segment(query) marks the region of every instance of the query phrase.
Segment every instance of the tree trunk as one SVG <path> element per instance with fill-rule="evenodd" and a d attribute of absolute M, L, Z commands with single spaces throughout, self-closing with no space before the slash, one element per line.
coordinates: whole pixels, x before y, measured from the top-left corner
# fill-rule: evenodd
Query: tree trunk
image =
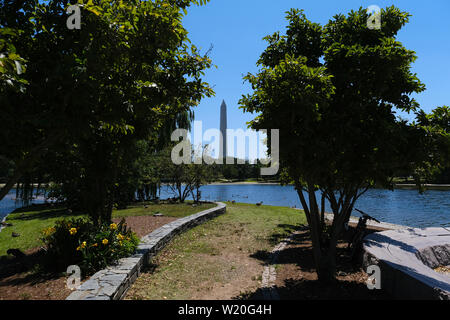
<path fill-rule="evenodd" d="M 3 199 L 18 181 L 21 178 L 22 174 L 21 170 L 17 169 L 14 172 L 13 176 L 10 177 L 5 185 L 0 191 L 0 201 Z"/>
<path fill-rule="evenodd" d="M 57 141 L 59 137 L 57 134 L 46 140 L 40 144 L 29 150 L 28 155 L 23 158 L 19 160 L 15 160 L 16 164 L 16 168 L 12 177 L 10 177 L 4 187 L 0 191 L 0 202 L 4 198 L 13 187 L 15 183 L 17 183 L 27 169 L 33 165 L 36 160 L 42 155 L 45 154 L 47 148 Z"/>
<path fill-rule="evenodd" d="M 314 185 L 311 183 L 308 184 L 308 197 L 309 207 L 302 191 L 301 187 L 297 186 L 297 192 L 298 194 L 307 218 L 308 224 L 310 228 L 310 233 L 315 266 L 319 281 L 323 283 L 335 282 L 336 262 L 336 254 L 337 234 L 332 234 L 329 244 L 325 248 L 322 242 L 322 235 L 324 224 L 323 213 L 324 209 L 324 198 L 321 199 L 321 209 L 320 211 L 315 194 Z"/>
<path fill-rule="evenodd" d="M 321 222 L 322 230 L 325 226 L 325 195 L 326 194 L 322 193 L 321 202 Z"/>
<path fill-rule="evenodd" d="M 336 265 L 336 255 L 335 248 L 330 247 L 328 251 L 322 254 L 320 259 L 318 263 L 316 263 L 317 272 L 318 276 L 318 280 L 322 283 L 328 284 L 335 281 Z"/>

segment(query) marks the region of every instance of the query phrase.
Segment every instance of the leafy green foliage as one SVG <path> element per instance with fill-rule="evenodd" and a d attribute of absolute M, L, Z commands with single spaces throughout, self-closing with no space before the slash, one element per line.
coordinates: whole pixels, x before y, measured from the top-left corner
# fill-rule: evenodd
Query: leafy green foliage
<path fill-rule="evenodd" d="M 47 228 L 42 231 L 42 241 L 46 247 L 47 251 L 47 255 L 52 264 L 54 264 L 55 270 L 64 270 L 67 266 L 79 263 L 81 261 L 82 257 L 80 253 L 76 251 L 82 236 L 88 234 L 91 230 L 91 224 L 87 219 L 79 218 L 78 219 L 62 220 L 56 221 L 55 226 Z"/>
<path fill-rule="evenodd" d="M 418 169 L 417 176 L 427 178 L 429 182 L 440 183 L 450 183 L 450 107 L 445 106 L 435 108 L 430 114 L 427 114 L 421 110 L 416 113 L 417 119 L 417 125 L 426 132 L 426 139 L 424 143 L 427 147 L 427 152 L 423 155 L 424 157 L 422 164 Z"/>
<path fill-rule="evenodd" d="M 191 196 L 197 202 L 201 200 L 201 194 L 200 190 L 201 186 L 210 182 L 214 179 L 214 172 L 212 167 L 202 161 L 201 163 L 196 163 L 205 156 L 207 156 L 207 148 L 203 148 L 200 150 L 191 149 L 191 163 L 187 164 L 183 163 L 178 165 L 172 162 L 171 156 L 173 144 L 171 144 L 160 152 L 154 155 L 154 168 L 157 172 L 161 182 L 167 183 L 169 189 L 176 199 L 181 202 L 184 202 L 187 197 Z"/>
<path fill-rule="evenodd" d="M 126 257 L 134 253 L 139 243 L 138 237 L 127 228 L 124 219 L 118 224 L 104 224 L 99 227 L 95 226 L 88 219 L 78 218 L 80 219 L 63 220 L 57 221 L 54 227 L 46 228 L 42 233 L 42 240 L 47 249 L 47 256 L 49 263 L 59 271 L 64 270 L 70 265 L 79 265 L 84 275 L 89 275 L 110 265 L 116 262 L 121 258 Z"/>
<path fill-rule="evenodd" d="M 311 229 L 315 260 L 320 279 L 334 279 L 335 249 L 340 232 L 347 221 L 358 198 L 369 188 L 376 184 L 391 188 L 391 178 L 400 170 L 411 171 L 420 159 L 423 130 L 396 118 L 395 110 L 415 111 L 419 104 L 409 96 L 413 92 L 421 92 L 426 88 L 409 69 L 416 58 L 414 52 L 405 48 L 394 38 L 400 28 L 407 23 L 409 15 L 392 6 L 381 11 L 382 30 L 372 30 L 367 27 L 368 14 L 363 7 L 346 15 L 336 15 L 324 26 L 309 21 L 300 9 L 287 12 L 288 27 L 285 35 L 275 34 L 266 38 L 268 46 L 259 59 L 260 71 L 255 75 L 249 74 L 244 78 L 252 84 L 253 93 L 242 97 L 240 103 L 244 111 L 258 114 L 250 124 L 253 129 L 280 129 L 280 164 L 284 168 L 283 179 L 292 181 L 295 185 Z M 326 230 L 323 217 L 324 200 L 329 201 L 334 214 L 333 226 Z M 322 193 L 322 200 L 316 199 L 315 192 L 318 188 Z"/>
<path fill-rule="evenodd" d="M 15 87 L 15 89 L 23 89 L 23 85 L 27 82 L 20 77 L 26 70 L 24 63 L 26 61 L 17 54 L 15 46 L 11 43 L 11 39 L 17 36 L 17 32 L 15 30 L 8 28 L 1 28 L 0 31 L 0 90 L 6 90 L 5 86 Z"/>
<path fill-rule="evenodd" d="M 190 43 L 182 23 L 183 12 L 192 4 L 202 4 L 206 1 L 178 1 L 168 0 L 146 1 L 78 1 L 82 6 L 81 30 L 69 30 L 66 25 L 68 1 L 51 0 L 44 2 L 11 0 L 0 2 L 0 27 L 20 30 L 17 37 L 12 38 L 11 43 L 27 62 L 27 72 L 23 75 L 27 83 L 24 92 L 1 93 L 2 113 L 0 124 L 8 134 L 1 135 L 0 154 L 15 162 L 15 172 L 4 190 L 8 188 L 26 172 L 32 171 L 38 166 L 57 183 L 75 182 L 77 198 L 76 202 L 85 209 L 97 223 L 110 220 L 111 211 L 121 170 L 131 160 L 127 156 L 138 140 L 146 140 L 156 147 L 160 142 L 161 133 L 167 125 L 199 103 L 202 98 L 214 94 L 208 84 L 202 81 L 203 71 L 211 66 L 211 60 Z M 49 158 L 56 161 L 54 166 L 50 167 L 44 165 Z"/>

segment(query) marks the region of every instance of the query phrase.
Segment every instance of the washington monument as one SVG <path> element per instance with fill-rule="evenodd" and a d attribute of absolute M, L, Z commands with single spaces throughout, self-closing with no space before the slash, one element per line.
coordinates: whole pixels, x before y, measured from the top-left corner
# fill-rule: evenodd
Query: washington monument
<path fill-rule="evenodd" d="M 223 101 L 220 108 L 220 129 L 222 137 L 222 138 L 220 142 L 219 153 L 219 159 L 224 159 L 226 162 L 227 152 L 227 107 L 225 101 L 223 99 Z"/>

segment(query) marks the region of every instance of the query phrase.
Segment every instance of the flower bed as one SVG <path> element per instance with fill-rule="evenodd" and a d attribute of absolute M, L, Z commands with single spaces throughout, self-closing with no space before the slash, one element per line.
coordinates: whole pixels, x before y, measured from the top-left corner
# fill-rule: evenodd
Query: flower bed
<path fill-rule="evenodd" d="M 187 217 L 182 218 L 165 225 L 146 236 L 142 238 L 142 242 L 138 247 L 137 253 L 130 257 L 126 258 L 120 259 L 118 264 L 102 270 L 96 273 L 68 297 L 67 300 L 117 300 L 122 298 L 129 288 L 139 275 L 143 266 L 149 263 L 153 256 L 163 248 L 174 236 L 221 214 L 225 213 L 227 207 L 222 203 L 217 203 L 217 207 L 200 212 Z"/>
<path fill-rule="evenodd" d="M 127 226 L 124 219 L 119 223 L 105 224 L 98 226 L 93 225 L 89 220 L 82 218 L 77 219 L 65 220 L 57 221 L 54 227 L 51 227 L 44 230 L 42 239 L 47 249 L 46 267 L 56 268 L 56 272 L 64 269 L 69 265 L 79 265 L 83 274 L 88 275 L 102 269 L 111 264 L 116 263 L 119 259 L 130 255 L 134 253 L 139 243 L 139 239 Z"/>

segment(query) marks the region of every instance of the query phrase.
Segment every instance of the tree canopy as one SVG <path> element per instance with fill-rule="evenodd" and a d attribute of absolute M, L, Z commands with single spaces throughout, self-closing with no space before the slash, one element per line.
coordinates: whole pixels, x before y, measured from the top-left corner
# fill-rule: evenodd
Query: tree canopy
<path fill-rule="evenodd" d="M 10 29 L 18 31 L 16 36 L 9 39 L 11 44 L 26 62 L 27 69 L 23 76 L 26 83 L 24 91 L 1 91 L 2 111 L 1 126 L 8 136 L 2 135 L 0 154 L 15 162 L 15 173 L 10 180 L 14 181 L 50 153 L 71 154 L 71 157 L 61 157 L 62 166 L 72 164 L 69 160 L 77 156 L 79 168 L 77 178 L 82 180 L 85 208 L 95 220 L 109 220 L 119 170 L 129 149 L 139 140 L 145 139 L 156 146 L 165 126 L 197 104 L 203 97 L 212 95 L 213 91 L 202 79 L 203 71 L 211 66 L 211 60 L 190 43 L 186 31 L 182 25 L 182 17 L 191 4 L 202 4 L 207 1 L 179 1 L 167 0 L 145 1 L 78 1 L 82 8 L 81 29 L 70 30 L 66 26 L 68 1 L 53 0 L 42 2 L 31 0 L 2 0 L 0 4 L 0 26 L 2 30 Z"/>
<path fill-rule="evenodd" d="M 414 168 L 418 145 L 423 137 L 423 130 L 398 119 L 395 110 L 412 111 L 418 110 L 418 103 L 410 97 L 410 93 L 423 91 L 425 87 L 411 70 L 411 65 L 416 58 L 414 51 L 406 49 L 395 37 L 398 32 L 408 21 L 409 14 L 394 7 L 389 7 L 381 11 L 381 30 L 369 29 L 366 22 L 370 15 L 362 8 L 344 15 L 336 15 L 324 26 L 308 20 L 302 10 L 293 9 L 287 13 L 288 26 L 285 34 L 276 33 L 264 39 L 269 43 L 258 62 L 261 69 L 256 75 L 249 74 L 244 78 L 252 84 L 253 93 L 243 96 L 240 103 L 244 111 L 258 114 L 250 125 L 255 129 L 280 129 L 280 162 L 295 185 L 310 226 L 316 264 L 320 280 L 330 280 L 334 278 L 336 244 L 344 224 L 349 218 L 356 201 L 367 189 L 376 185 L 391 187 L 392 178 L 399 169 Z M 328 200 L 335 215 L 331 228 L 325 228 L 323 216 L 323 202 L 315 197 L 317 189 L 321 192 L 323 200 Z"/>
<path fill-rule="evenodd" d="M 450 183 L 450 107 L 446 106 L 434 108 L 430 114 L 426 114 L 423 110 L 419 110 L 416 114 L 417 118 L 417 125 L 424 129 L 426 133 L 426 140 L 423 142 L 427 151 L 424 155 L 423 164 L 418 168 L 419 172 L 415 173 L 417 177 L 423 177 L 430 182 L 439 183 Z"/>

